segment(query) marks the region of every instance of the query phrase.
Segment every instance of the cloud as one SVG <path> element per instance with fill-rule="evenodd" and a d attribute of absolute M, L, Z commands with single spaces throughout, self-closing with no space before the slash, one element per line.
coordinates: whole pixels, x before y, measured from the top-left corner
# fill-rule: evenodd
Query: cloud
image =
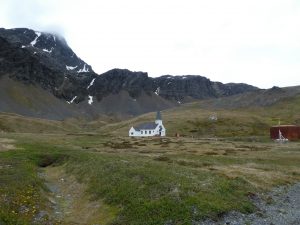
<path fill-rule="evenodd" d="M 8 27 L 25 27 L 37 30 L 46 31 L 62 34 L 64 29 L 56 19 L 56 10 L 55 1 L 26 0 L 18 1 L 20 0 L 13 0 L 5 1 L 1 0 L 1 11 L 2 17 L 4 17 L 6 22 L 4 25 Z"/>

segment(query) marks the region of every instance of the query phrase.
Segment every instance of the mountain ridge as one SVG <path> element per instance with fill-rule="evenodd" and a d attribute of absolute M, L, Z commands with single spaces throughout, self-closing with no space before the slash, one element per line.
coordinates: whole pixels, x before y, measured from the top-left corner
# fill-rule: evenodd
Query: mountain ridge
<path fill-rule="evenodd" d="M 0 27 L 0 77 L 7 76 L 14 81 L 32 85 L 48 91 L 58 99 L 68 105 L 79 105 L 74 108 L 80 108 L 81 115 L 88 114 L 113 114 L 136 115 L 152 111 L 175 107 L 181 104 L 197 100 L 223 97 L 258 90 L 256 87 L 245 84 L 224 84 L 220 82 L 214 82 L 205 77 L 197 75 L 172 76 L 166 75 L 154 78 L 148 76 L 147 72 L 133 72 L 127 69 L 113 69 L 99 75 L 94 72 L 91 66 L 79 58 L 68 45 L 65 39 L 59 36 L 45 32 L 34 31 L 26 28 L 6 29 Z M 108 99 L 119 99 L 124 102 L 119 102 L 120 107 L 111 104 Z"/>

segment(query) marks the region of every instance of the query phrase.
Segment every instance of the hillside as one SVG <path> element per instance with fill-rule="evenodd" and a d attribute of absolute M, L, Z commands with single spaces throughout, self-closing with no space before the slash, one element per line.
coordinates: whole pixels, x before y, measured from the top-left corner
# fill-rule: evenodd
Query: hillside
<path fill-rule="evenodd" d="M 254 92 L 250 92 L 236 95 L 229 98 L 220 97 L 219 99 L 215 100 L 211 100 L 203 101 L 199 103 L 199 107 L 203 108 L 214 109 L 235 109 L 240 108 L 261 107 L 270 106 L 275 104 L 282 100 L 287 99 L 287 100 L 291 98 L 300 94 L 300 86 L 294 86 L 292 87 L 286 87 L 282 88 L 278 87 L 274 87 L 270 89 L 258 90 Z"/>
<path fill-rule="evenodd" d="M 59 120 L 68 117 L 75 117 L 80 115 L 80 112 L 75 112 L 74 107 L 57 98 L 44 89 L 38 86 L 31 84 L 25 84 L 11 79 L 7 76 L 3 75 L 0 79 L 0 108 L 2 112 L 10 113 L 14 113 L 25 116 L 42 118 L 53 119 Z"/>
<path fill-rule="evenodd" d="M 280 119 L 281 124 L 300 124 L 300 117 L 299 112 L 300 98 L 299 87 L 288 88 L 268 90 L 252 93 L 252 98 L 246 93 L 248 105 L 244 104 L 244 95 L 226 97 L 226 98 L 211 100 L 205 100 L 184 104 L 178 107 L 162 111 L 164 124 L 167 130 L 167 136 L 173 136 L 178 132 L 181 136 L 194 137 L 225 137 L 229 138 L 242 137 L 269 137 L 269 127 L 278 124 Z M 68 113 L 76 118 L 70 119 L 66 118 L 61 121 L 57 121 L 57 118 L 40 120 L 31 116 L 31 112 L 23 112 L 19 114 L 27 114 L 26 117 L 10 114 L 0 114 L 0 131 L 2 125 L 2 131 L 19 132 L 32 132 L 37 133 L 40 131 L 48 133 L 63 132 L 84 132 L 101 133 L 120 136 L 127 136 L 130 127 L 139 123 L 153 121 L 155 117 L 155 112 L 145 114 L 127 119 L 122 116 L 114 116 L 112 115 L 95 117 L 93 120 L 85 118 L 79 114 L 74 114 L 72 107 L 78 107 L 75 112 L 80 112 L 80 105 L 65 105 L 54 97 L 48 98 L 42 95 L 43 90 L 32 88 L 32 93 L 28 91 L 24 93 L 20 92 L 22 88 L 18 89 L 18 86 L 14 86 L 12 93 L 19 93 L 11 96 L 17 98 L 20 105 L 14 105 L 19 108 L 21 104 L 32 105 L 30 98 L 25 96 L 31 94 L 41 99 L 43 104 L 40 108 L 44 108 L 43 115 L 47 115 L 48 111 L 56 104 L 62 104 L 67 108 L 62 107 L 59 113 L 54 112 L 56 116 L 60 113 Z M 118 100 L 118 96 L 106 98 L 107 104 Z M 262 105 L 262 96 L 267 94 L 269 96 L 264 98 L 265 102 L 274 101 L 270 104 Z M 210 116 L 216 116 L 218 121 L 210 120 Z M 119 105 L 115 104 L 115 109 L 118 110 Z M 285 93 L 285 95 L 278 95 L 278 92 Z M 256 99 L 260 99 L 260 104 L 257 104 Z M 28 126 L 31 122 L 34 126 Z M 5 89 L 4 85 L 0 92 Z M 1 100 L 2 104 L 6 102 Z"/>
<path fill-rule="evenodd" d="M 167 130 L 167 136 L 174 136 L 176 132 L 183 136 L 194 137 L 228 137 L 232 138 L 239 137 L 254 137 L 258 136 L 269 137 L 269 127 L 278 124 L 280 119 L 281 124 L 300 124 L 300 114 L 298 113 L 300 109 L 300 86 L 288 88 L 264 90 L 257 92 L 241 94 L 241 95 L 211 100 L 204 100 L 183 105 L 177 108 L 162 111 L 165 126 Z M 155 113 L 149 113 L 129 120 L 114 124 L 109 124 L 101 128 L 107 131 L 114 130 L 114 133 L 122 136 L 126 136 L 129 128 L 133 125 L 143 122 L 155 120 Z M 216 116 L 217 120 L 211 120 L 210 116 Z"/>

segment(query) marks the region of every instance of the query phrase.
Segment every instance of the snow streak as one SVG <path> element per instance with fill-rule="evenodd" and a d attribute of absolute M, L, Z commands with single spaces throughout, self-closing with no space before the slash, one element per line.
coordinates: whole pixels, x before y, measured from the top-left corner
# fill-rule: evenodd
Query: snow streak
<path fill-rule="evenodd" d="M 96 78 L 94 78 L 88 86 L 87 89 L 88 89 L 93 85 Z"/>
<path fill-rule="evenodd" d="M 68 104 L 70 104 L 74 102 L 74 101 L 77 97 L 76 95 L 71 101 L 67 101 Z"/>
<path fill-rule="evenodd" d="M 86 64 L 85 63 L 83 69 L 81 69 L 77 71 L 78 73 L 83 72 L 89 72 L 88 68 L 86 68 Z"/>
<path fill-rule="evenodd" d="M 35 38 L 30 44 L 34 47 L 35 43 L 36 45 L 37 39 L 41 36 L 41 32 L 36 32 L 38 31 L 35 32 L 37 36 Z"/>
<path fill-rule="evenodd" d="M 51 53 L 53 50 L 53 46 L 50 50 L 44 49 L 43 50 L 44 52 Z"/>

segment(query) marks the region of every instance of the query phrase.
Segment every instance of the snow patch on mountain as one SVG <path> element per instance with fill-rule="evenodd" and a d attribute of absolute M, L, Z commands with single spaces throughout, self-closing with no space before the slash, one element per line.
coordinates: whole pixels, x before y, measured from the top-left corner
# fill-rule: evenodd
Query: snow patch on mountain
<path fill-rule="evenodd" d="M 83 65 L 85 66 L 81 69 L 77 71 L 78 73 L 85 72 L 89 72 L 89 70 L 86 66 L 86 64 Z"/>
<path fill-rule="evenodd" d="M 71 66 L 67 66 L 66 64 L 66 69 L 69 70 L 73 70 L 77 68 L 78 66 L 73 67 Z"/>
<path fill-rule="evenodd" d="M 160 87 L 158 87 L 155 92 L 156 95 L 159 95 L 160 89 Z"/>
<path fill-rule="evenodd" d="M 41 32 L 36 32 L 38 31 L 35 32 L 37 36 L 36 36 L 34 40 L 30 43 L 31 45 L 32 47 L 33 45 L 33 48 L 36 43 L 38 39 L 41 35 Z"/>
<path fill-rule="evenodd" d="M 47 49 L 43 49 L 43 51 L 48 53 L 52 53 L 52 52 L 54 48 L 53 47 L 49 50 Z"/>
<path fill-rule="evenodd" d="M 88 86 L 87 89 L 88 89 L 94 84 L 95 78 L 94 78 Z"/>
<path fill-rule="evenodd" d="M 89 97 L 88 104 L 90 104 L 90 106 L 93 102 L 93 96 L 90 96 L 89 94 L 88 99 Z"/>
<path fill-rule="evenodd" d="M 75 97 L 73 97 L 71 101 L 67 101 L 68 104 L 72 104 L 77 97 L 76 95 Z"/>

